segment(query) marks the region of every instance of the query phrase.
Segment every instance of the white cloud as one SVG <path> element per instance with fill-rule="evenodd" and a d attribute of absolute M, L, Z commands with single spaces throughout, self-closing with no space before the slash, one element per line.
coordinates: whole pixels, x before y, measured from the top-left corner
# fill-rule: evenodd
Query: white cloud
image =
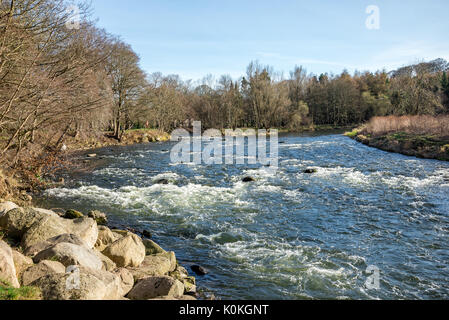
<path fill-rule="evenodd" d="M 319 65 L 323 65 L 339 67 L 346 68 L 351 68 L 351 66 L 342 62 L 325 60 L 312 59 L 308 58 L 288 56 L 277 53 L 267 52 L 256 52 L 256 56 L 257 55 L 263 58 L 268 58 L 272 59 L 281 60 L 288 63 L 292 65 L 310 64 Z"/>
<path fill-rule="evenodd" d="M 443 58 L 449 61 L 449 45 L 445 43 L 441 43 L 411 42 L 404 42 L 390 47 L 376 54 L 374 54 L 364 69 L 380 69 L 384 68 L 388 70 L 392 70 L 401 67 L 405 65 L 422 61 L 427 61 L 439 58 Z"/>

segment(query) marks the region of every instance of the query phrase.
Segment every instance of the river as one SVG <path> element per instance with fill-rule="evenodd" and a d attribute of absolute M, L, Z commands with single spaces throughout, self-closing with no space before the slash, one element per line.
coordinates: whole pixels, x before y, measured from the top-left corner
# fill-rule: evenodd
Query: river
<path fill-rule="evenodd" d="M 222 299 L 449 299 L 449 163 L 433 160 L 426 160 L 385 152 L 365 146 L 337 133 L 320 134 L 282 135 L 279 139 L 279 171 L 271 173 L 258 166 L 200 165 L 175 165 L 170 163 L 171 143 L 164 143 L 105 148 L 95 151 L 101 159 L 91 172 L 64 173 L 67 187 L 47 190 L 40 200 L 49 208 L 73 208 L 86 211 L 96 209 L 107 213 L 112 225 L 126 225 L 139 229 L 149 229 L 153 234 L 153 239 L 167 250 L 175 251 L 179 261 L 188 268 L 192 264 L 198 264 L 210 270 L 208 275 L 197 278 L 198 285 Z M 368 265 L 379 269 L 380 288 L 366 287 Z M 258 181 L 244 184 L 241 178 L 250 175 Z M 305 168 L 318 168 L 316 174 L 303 174 Z M 170 180 L 168 185 L 154 184 L 161 177 Z"/>

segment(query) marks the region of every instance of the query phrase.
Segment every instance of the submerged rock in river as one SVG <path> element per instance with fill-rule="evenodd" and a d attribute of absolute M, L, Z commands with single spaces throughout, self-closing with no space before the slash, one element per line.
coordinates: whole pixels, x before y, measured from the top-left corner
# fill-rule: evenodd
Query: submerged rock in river
<path fill-rule="evenodd" d="M 202 276 L 208 274 L 208 270 L 198 265 L 192 265 L 191 268 L 192 271 L 198 275 Z"/>
<path fill-rule="evenodd" d="M 169 180 L 165 179 L 159 179 L 154 182 L 156 184 L 168 185 L 169 184 Z"/>
<path fill-rule="evenodd" d="M 246 178 L 245 176 L 242 180 L 242 182 L 246 182 L 244 183 L 250 182 L 254 182 L 256 181 L 255 178 L 248 176 Z"/>

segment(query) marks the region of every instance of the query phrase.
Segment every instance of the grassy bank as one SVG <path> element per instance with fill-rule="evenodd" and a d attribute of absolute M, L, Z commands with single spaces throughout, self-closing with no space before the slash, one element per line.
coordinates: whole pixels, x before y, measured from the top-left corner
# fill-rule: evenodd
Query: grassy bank
<path fill-rule="evenodd" d="M 391 116 L 389 117 L 379 117 L 373 118 L 370 122 L 363 126 L 346 133 L 347 136 L 356 140 L 368 146 L 378 148 L 385 151 L 399 153 L 410 156 L 429 159 L 435 159 L 445 161 L 449 161 L 449 117 L 445 116 L 438 117 L 424 116 L 409 116 L 397 117 Z"/>
<path fill-rule="evenodd" d="M 0 280 L 0 300 L 41 300 L 41 293 L 39 289 L 35 287 L 30 287 L 26 286 L 19 288 L 14 288 L 8 283 L 4 281 Z"/>

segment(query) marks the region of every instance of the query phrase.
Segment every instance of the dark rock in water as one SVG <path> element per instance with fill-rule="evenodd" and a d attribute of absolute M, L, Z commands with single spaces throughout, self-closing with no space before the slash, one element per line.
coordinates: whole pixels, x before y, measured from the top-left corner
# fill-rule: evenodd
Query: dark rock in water
<path fill-rule="evenodd" d="M 244 177 L 242 180 L 242 182 L 255 182 L 256 180 L 252 177 L 251 177 L 247 176 L 249 177 Z"/>
<path fill-rule="evenodd" d="M 280 141 L 279 144 L 285 144 L 287 142 L 283 141 Z"/>
<path fill-rule="evenodd" d="M 317 171 L 319 170 L 312 168 L 310 168 L 303 171 L 303 173 L 307 174 L 311 174 L 319 172 Z"/>
<path fill-rule="evenodd" d="M 166 179 L 159 179 L 154 182 L 156 184 L 161 184 L 165 185 L 169 184 L 169 181 Z"/>
<path fill-rule="evenodd" d="M 204 276 L 204 275 L 208 274 L 208 271 L 204 268 L 198 265 L 193 265 L 190 267 L 192 271 L 196 274 L 200 276 Z"/>
<path fill-rule="evenodd" d="M 152 236 L 151 232 L 147 230 L 143 230 L 142 233 L 143 236 L 147 238 L 152 238 Z"/>

